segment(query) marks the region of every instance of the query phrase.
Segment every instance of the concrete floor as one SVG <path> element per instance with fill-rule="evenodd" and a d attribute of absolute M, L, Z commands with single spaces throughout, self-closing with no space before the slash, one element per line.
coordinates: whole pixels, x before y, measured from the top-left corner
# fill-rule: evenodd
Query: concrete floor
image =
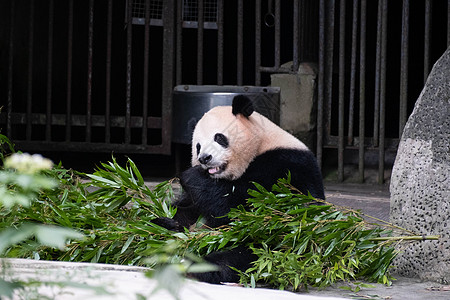
<path fill-rule="evenodd" d="M 366 219 L 371 222 L 380 223 L 380 220 L 388 222 L 389 218 L 390 200 L 388 186 L 384 185 L 348 184 L 325 183 L 325 188 L 326 200 L 336 205 L 351 208 L 356 210 L 360 210 L 363 214 L 367 215 Z M 375 217 L 372 219 L 368 216 Z"/>

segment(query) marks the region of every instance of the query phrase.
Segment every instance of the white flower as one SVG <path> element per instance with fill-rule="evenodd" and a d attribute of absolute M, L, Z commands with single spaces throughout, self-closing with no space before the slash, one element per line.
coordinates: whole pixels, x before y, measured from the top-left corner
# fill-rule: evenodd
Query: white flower
<path fill-rule="evenodd" d="M 35 154 L 31 155 L 27 153 L 15 153 L 10 156 L 6 158 L 4 164 L 5 168 L 11 168 L 15 169 L 19 172 L 23 173 L 30 174 L 36 173 L 43 170 L 51 169 L 53 165 L 52 161 L 46 158 L 39 154 Z"/>

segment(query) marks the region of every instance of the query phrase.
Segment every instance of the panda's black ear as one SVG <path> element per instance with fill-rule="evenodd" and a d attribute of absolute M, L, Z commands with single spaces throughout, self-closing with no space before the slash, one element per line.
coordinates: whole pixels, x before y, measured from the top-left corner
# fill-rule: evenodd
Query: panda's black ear
<path fill-rule="evenodd" d="M 246 117 L 248 118 L 254 111 L 253 103 L 252 102 L 247 96 L 242 95 L 238 95 L 233 98 L 232 107 L 232 113 L 235 115 L 241 114 Z"/>

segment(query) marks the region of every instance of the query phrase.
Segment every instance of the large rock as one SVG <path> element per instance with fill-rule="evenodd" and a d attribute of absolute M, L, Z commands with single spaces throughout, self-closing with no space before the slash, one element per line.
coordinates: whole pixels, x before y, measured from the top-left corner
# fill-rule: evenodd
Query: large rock
<path fill-rule="evenodd" d="M 402 275 L 441 282 L 446 284 L 450 283 L 450 154 L 449 150 L 450 138 L 450 47 L 433 67 L 423 90 L 418 99 L 406 125 L 401 139 L 392 173 L 390 189 L 391 195 L 391 203 L 390 214 L 391 222 L 421 235 L 441 235 L 439 241 L 421 241 L 408 244 L 395 261 L 396 271 Z"/>

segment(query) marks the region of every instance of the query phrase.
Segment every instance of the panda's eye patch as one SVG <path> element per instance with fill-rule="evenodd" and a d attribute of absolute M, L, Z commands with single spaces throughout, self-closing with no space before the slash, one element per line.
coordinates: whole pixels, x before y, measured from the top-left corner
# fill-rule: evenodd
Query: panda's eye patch
<path fill-rule="evenodd" d="M 214 137 L 214 141 L 216 142 L 223 147 L 226 148 L 229 146 L 228 138 L 222 134 L 220 133 L 216 133 Z"/>
<path fill-rule="evenodd" d="M 196 144 L 197 156 L 200 152 L 201 147 L 199 143 Z"/>

